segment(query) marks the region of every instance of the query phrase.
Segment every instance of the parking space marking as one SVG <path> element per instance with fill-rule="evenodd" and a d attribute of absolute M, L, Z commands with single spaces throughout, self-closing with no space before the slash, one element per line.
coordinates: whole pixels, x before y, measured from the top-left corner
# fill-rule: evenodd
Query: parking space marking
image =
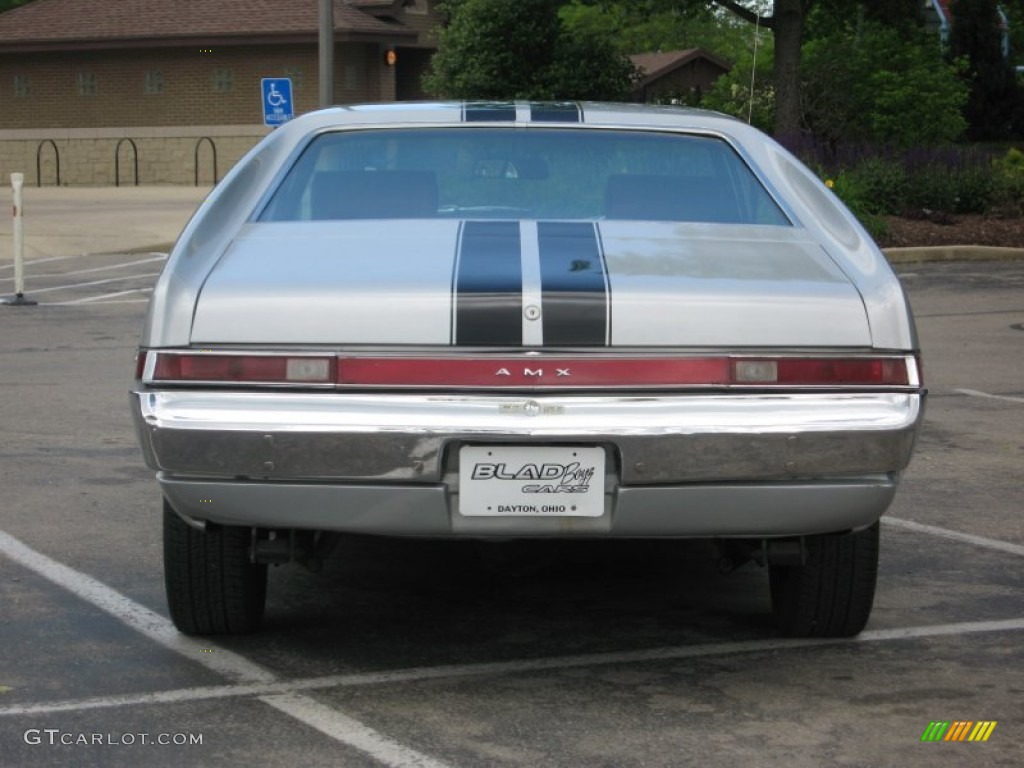
<path fill-rule="evenodd" d="M 1024 556 L 1024 546 L 1012 543 L 964 533 L 944 528 L 919 523 L 909 520 L 884 516 L 881 520 L 884 524 L 916 532 L 928 534 L 943 538 L 987 548 L 1020 556 Z"/>
<path fill-rule="evenodd" d="M 37 264 L 68 260 L 82 258 L 90 256 L 90 254 L 84 253 L 66 256 L 59 256 L 28 260 L 23 263 L 26 266 Z M 14 263 L 8 264 L 0 265 L 0 270 L 14 269 Z"/>
<path fill-rule="evenodd" d="M 162 646 L 189 658 L 230 680 L 248 683 L 272 683 L 279 680 L 274 673 L 236 653 L 205 640 L 200 641 L 179 633 L 170 621 L 99 581 L 34 550 L 8 534 L 0 530 L 0 553 L 100 609 Z M 355 720 L 291 691 L 286 691 L 287 697 L 270 696 L 267 704 L 305 723 L 336 740 L 370 755 L 390 768 L 442 768 L 443 764 L 398 744 Z"/>
<path fill-rule="evenodd" d="M 215 653 L 204 653 L 202 649 L 214 647 L 207 641 L 198 641 L 178 632 L 169 620 L 134 601 L 103 583 L 79 571 L 75 570 L 32 549 L 7 533 L 0 531 L 0 552 L 15 562 L 43 577 L 119 620 L 133 629 L 166 648 L 188 657 L 230 680 L 238 682 L 270 682 L 277 679 L 272 673 L 225 649 L 217 649 Z"/>
<path fill-rule="evenodd" d="M 965 389 L 961 388 L 952 390 L 957 393 L 974 397 L 1019 403 L 1024 403 L 1024 398 L 1011 396 L 997 395 L 971 389 Z"/>
<path fill-rule="evenodd" d="M 675 661 L 700 657 L 910 640 L 981 633 L 1024 631 L 1024 618 L 870 630 L 852 638 L 797 639 L 779 638 L 496 662 L 450 665 L 283 680 L 266 668 L 227 649 L 180 634 L 170 621 L 97 580 L 36 551 L 0 530 L 0 553 L 107 613 L 162 646 L 187 657 L 230 680 L 229 684 L 138 694 L 100 697 L 0 707 L 0 717 L 32 715 L 256 696 L 262 702 L 340 742 L 369 755 L 390 768 L 444 768 L 444 763 L 404 746 L 343 713 L 302 694 L 306 690 L 409 683 L 456 678 L 472 678 L 657 661 Z M 889 525 L 1024 556 L 1024 547 L 894 518 L 882 518 Z"/>
<path fill-rule="evenodd" d="M 74 283 L 66 285 L 50 287 L 39 289 L 32 289 L 30 292 L 32 296 L 55 291 L 86 287 L 117 282 L 121 282 L 132 279 L 152 278 L 159 276 L 160 273 L 148 273 L 124 276 L 80 283 Z"/>
<path fill-rule="evenodd" d="M 126 295 L 138 293 L 151 293 L 153 288 L 145 288 L 133 289 L 87 297 L 78 299 L 60 302 L 48 302 L 44 304 L 47 306 L 65 306 L 82 304 L 87 303 L 135 303 L 148 302 L 148 299 L 141 299 L 126 301 L 106 301 L 109 299 Z"/>
<path fill-rule="evenodd" d="M 434 680 L 476 678 L 661 661 L 673 661 L 716 656 L 911 640 L 990 633 L 1024 631 L 1024 618 L 1017 618 L 865 631 L 853 638 L 796 639 L 776 638 L 639 650 L 468 664 L 444 665 L 367 673 L 351 673 L 264 683 L 249 683 L 180 689 L 143 694 L 100 697 L 0 707 L 0 717 L 63 712 L 255 696 L 260 698 L 315 690 L 424 682 Z"/>
<path fill-rule="evenodd" d="M 389 766 L 406 766 L 410 768 L 446 768 L 446 764 L 398 744 L 359 722 L 342 714 L 331 708 L 307 697 L 289 694 L 259 697 L 261 701 L 335 739 L 355 747 Z"/>
<path fill-rule="evenodd" d="M 151 263 L 155 261 L 165 261 L 167 257 L 165 254 L 144 259 L 120 263 L 98 267 L 93 267 L 66 272 L 47 274 L 39 274 L 30 276 L 33 281 L 56 278 L 63 278 L 69 276 L 87 274 L 105 271 L 109 271 L 144 264 Z M 12 277 L 0 278 L 0 282 L 11 282 L 15 279 Z"/>

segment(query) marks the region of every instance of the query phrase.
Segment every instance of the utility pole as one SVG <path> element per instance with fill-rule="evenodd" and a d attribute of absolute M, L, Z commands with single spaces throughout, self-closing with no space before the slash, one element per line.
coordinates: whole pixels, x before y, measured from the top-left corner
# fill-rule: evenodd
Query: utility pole
<path fill-rule="evenodd" d="M 334 102 L 333 74 L 334 70 L 334 33 L 333 0 L 319 0 L 319 103 L 321 108 L 331 106 Z"/>

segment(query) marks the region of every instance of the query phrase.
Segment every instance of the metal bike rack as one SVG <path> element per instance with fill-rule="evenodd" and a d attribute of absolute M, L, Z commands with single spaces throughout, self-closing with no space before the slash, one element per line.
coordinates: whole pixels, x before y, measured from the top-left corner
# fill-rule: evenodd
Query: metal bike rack
<path fill-rule="evenodd" d="M 195 146 L 194 153 L 194 185 L 199 187 L 199 154 L 200 148 L 204 142 L 208 143 L 212 152 L 213 170 L 213 183 L 215 186 L 218 182 L 218 175 L 217 152 L 214 141 L 209 136 L 204 136 L 199 138 Z"/>
<path fill-rule="evenodd" d="M 120 187 L 120 173 L 119 154 L 121 145 L 127 141 L 130 145 L 133 151 L 134 173 L 134 185 L 139 186 L 138 157 L 138 151 L 135 142 L 130 138 L 125 137 L 119 140 L 115 148 L 115 186 Z"/>
<path fill-rule="evenodd" d="M 43 147 L 48 144 L 52 147 L 54 153 L 56 168 L 56 184 L 59 188 L 61 184 L 60 169 L 60 157 L 59 150 L 55 142 L 51 139 L 45 139 L 40 142 L 37 148 L 36 159 L 37 183 L 37 187 L 41 187 L 41 155 Z"/>

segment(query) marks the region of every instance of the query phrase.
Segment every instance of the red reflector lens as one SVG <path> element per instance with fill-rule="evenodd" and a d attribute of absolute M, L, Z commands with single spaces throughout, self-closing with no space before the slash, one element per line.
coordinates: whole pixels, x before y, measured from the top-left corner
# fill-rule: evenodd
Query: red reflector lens
<path fill-rule="evenodd" d="M 908 385 L 909 381 L 905 359 L 779 359 L 778 364 L 778 384 L 801 385 L 891 385 L 895 386 Z"/>
<path fill-rule="evenodd" d="M 190 381 L 256 383 L 333 383 L 334 362 L 332 358 L 314 358 L 261 355 L 257 356 L 204 354 L 200 355 L 178 354 L 159 354 L 153 372 L 154 381 Z"/>

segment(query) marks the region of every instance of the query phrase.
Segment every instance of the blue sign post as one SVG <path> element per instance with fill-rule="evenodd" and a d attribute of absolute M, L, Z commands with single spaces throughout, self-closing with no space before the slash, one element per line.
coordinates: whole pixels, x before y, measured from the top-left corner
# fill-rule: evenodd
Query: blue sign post
<path fill-rule="evenodd" d="M 264 125 L 276 127 L 288 121 L 294 117 L 294 110 L 292 98 L 292 86 L 290 78 L 261 78 Z"/>

